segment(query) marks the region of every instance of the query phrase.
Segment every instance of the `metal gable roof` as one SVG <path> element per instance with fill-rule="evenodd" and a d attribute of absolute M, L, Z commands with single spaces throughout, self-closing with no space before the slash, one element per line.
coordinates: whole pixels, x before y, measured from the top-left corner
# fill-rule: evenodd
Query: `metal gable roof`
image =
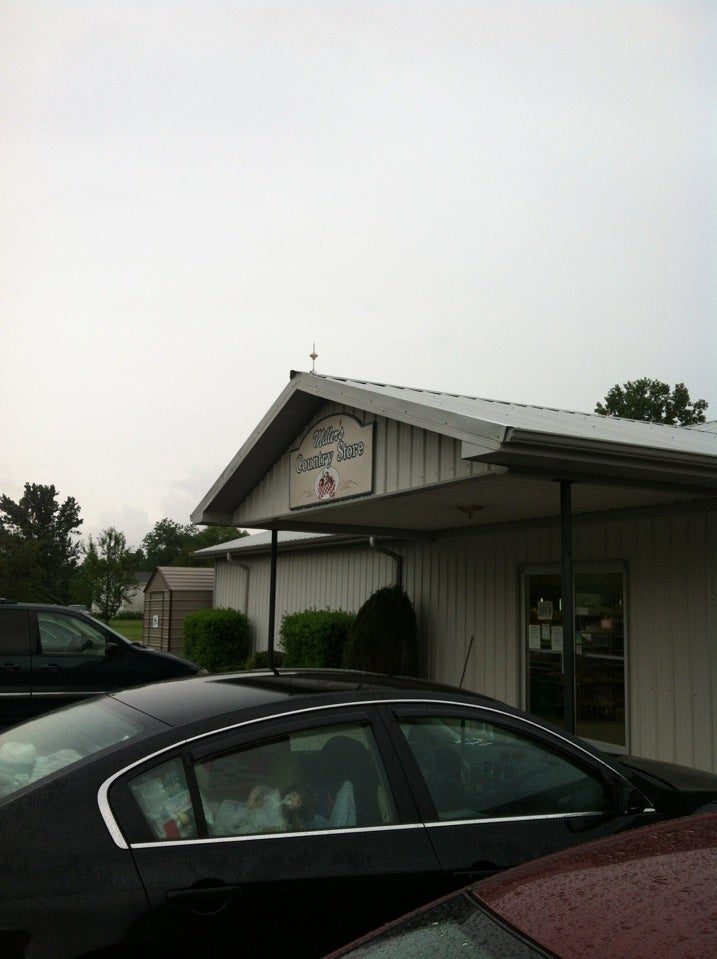
<path fill-rule="evenodd" d="M 424 426 L 467 441 L 478 438 L 501 443 L 510 442 L 512 433 L 528 433 L 617 444 L 629 447 L 701 454 L 714 456 L 717 464 L 717 444 L 706 423 L 704 430 L 694 427 L 688 431 L 681 427 L 508 402 L 463 395 L 313 374 L 293 373 L 292 377 L 302 377 L 297 386 L 301 390 L 309 389 L 316 395 L 420 426 Z"/>
<path fill-rule="evenodd" d="M 193 523 L 230 523 L 232 514 L 327 402 L 334 402 L 454 438 L 462 443 L 462 457 L 505 466 L 515 475 L 585 480 L 595 483 L 652 484 L 712 496 L 717 495 L 717 435 L 709 429 L 675 427 L 575 412 L 318 374 L 292 371 L 288 385 L 192 514 Z"/>
<path fill-rule="evenodd" d="M 214 584 L 214 568 L 157 566 L 151 574 L 145 588 L 145 592 L 151 592 L 157 581 L 171 591 L 196 590 L 213 590 Z"/>

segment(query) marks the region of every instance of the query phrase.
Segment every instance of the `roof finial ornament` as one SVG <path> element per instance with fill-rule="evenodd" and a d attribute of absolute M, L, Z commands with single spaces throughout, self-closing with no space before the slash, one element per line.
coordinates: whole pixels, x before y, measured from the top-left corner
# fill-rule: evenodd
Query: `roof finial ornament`
<path fill-rule="evenodd" d="M 312 351 L 309 355 L 312 360 L 312 368 L 311 372 L 315 374 L 315 362 L 318 357 L 315 348 L 315 341 L 312 346 Z"/>

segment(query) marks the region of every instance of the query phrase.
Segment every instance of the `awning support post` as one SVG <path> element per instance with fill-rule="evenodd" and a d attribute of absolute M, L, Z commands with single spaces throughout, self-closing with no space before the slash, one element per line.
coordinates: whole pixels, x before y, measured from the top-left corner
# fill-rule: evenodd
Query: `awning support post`
<path fill-rule="evenodd" d="M 278 531 L 273 529 L 271 535 L 271 555 L 270 578 L 269 613 L 267 655 L 267 664 L 270 669 L 274 669 L 274 638 L 275 618 L 276 596 L 276 579 L 278 544 Z"/>
<path fill-rule="evenodd" d="M 572 733 L 576 733 L 575 641 L 575 629 L 573 587 L 572 503 L 570 481 L 561 480 L 560 485 L 561 517 L 561 562 L 563 646 L 564 702 L 564 719 L 566 729 Z"/>

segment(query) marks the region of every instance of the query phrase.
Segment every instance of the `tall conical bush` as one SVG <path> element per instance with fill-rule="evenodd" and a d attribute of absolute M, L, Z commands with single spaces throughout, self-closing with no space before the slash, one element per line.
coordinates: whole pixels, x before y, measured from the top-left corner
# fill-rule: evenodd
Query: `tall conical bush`
<path fill-rule="evenodd" d="M 344 647 L 342 663 L 344 667 L 388 674 L 414 676 L 418 675 L 418 647 L 416 614 L 409 597 L 401 586 L 396 585 L 379 589 L 368 598 L 359 610 L 351 627 Z"/>

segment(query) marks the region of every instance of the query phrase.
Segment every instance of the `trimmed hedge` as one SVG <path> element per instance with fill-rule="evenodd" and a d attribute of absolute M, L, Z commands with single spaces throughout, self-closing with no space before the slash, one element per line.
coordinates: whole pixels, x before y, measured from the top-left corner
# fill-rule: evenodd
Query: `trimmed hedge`
<path fill-rule="evenodd" d="M 414 608 L 405 590 L 399 586 L 390 586 L 378 590 L 369 597 L 358 611 L 344 648 L 342 663 L 343 667 L 393 675 L 418 676 L 418 657 L 417 621 Z"/>
<path fill-rule="evenodd" d="M 323 610 L 308 609 L 301 612 L 283 615 L 280 630 L 280 638 L 283 649 L 282 665 L 286 667 L 323 668 L 340 668 L 342 661 L 343 649 L 351 626 L 355 618 L 355 614 L 339 610 Z"/>
<path fill-rule="evenodd" d="M 244 668 L 250 647 L 248 619 L 244 614 L 237 610 L 222 608 L 197 610 L 190 613 L 185 617 L 183 629 L 184 636 L 183 653 L 189 659 L 213 673 Z"/>

